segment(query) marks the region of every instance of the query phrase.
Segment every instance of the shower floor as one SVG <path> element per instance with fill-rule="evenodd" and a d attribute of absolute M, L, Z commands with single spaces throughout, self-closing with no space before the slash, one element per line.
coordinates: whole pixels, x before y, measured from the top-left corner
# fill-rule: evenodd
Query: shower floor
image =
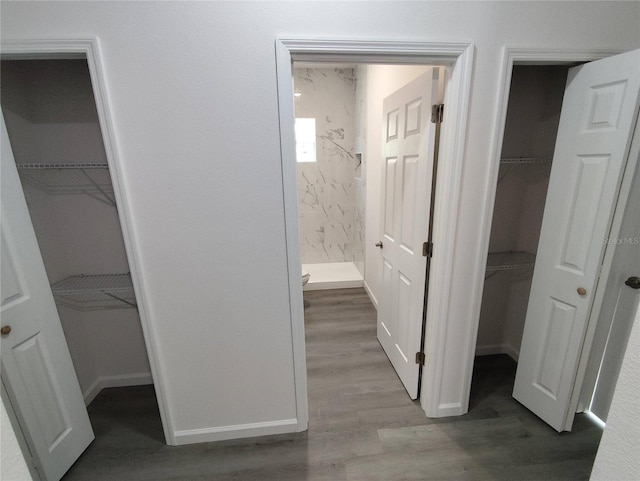
<path fill-rule="evenodd" d="M 337 263 L 303 264 L 302 267 L 308 271 L 310 275 L 309 281 L 303 290 L 314 290 L 348 288 L 355 288 L 364 286 L 364 281 L 362 276 L 353 262 L 340 262 Z"/>

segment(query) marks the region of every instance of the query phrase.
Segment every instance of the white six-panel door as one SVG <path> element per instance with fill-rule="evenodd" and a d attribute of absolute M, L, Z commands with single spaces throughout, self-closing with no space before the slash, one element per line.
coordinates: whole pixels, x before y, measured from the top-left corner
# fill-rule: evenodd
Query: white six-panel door
<path fill-rule="evenodd" d="M 571 429 L 573 414 L 568 409 L 589 314 L 621 179 L 637 116 L 640 87 L 640 51 L 633 51 L 574 68 L 569 72 L 558 132 L 537 257 L 514 388 L 513 396 L 558 431 Z"/>
<path fill-rule="evenodd" d="M 94 438 L 86 409 L 55 305 L 20 183 L 3 117 L 0 114 L 1 122 L 1 232 L 1 256 L 0 313 L 3 332 L 1 339 L 1 354 L 2 380 L 10 395 L 13 407 L 19 417 L 23 431 L 36 462 L 39 474 L 46 481 L 58 481 Z"/>
<path fill-rule="evenodd" d="M 382 288 L 378 309 L 377 336 L 382 346 L 412 399 L 417 399 L 419 366 L 415 361 L 415 355 L 420 350 L 426 267 L 426 258 L 422 256 L 423 243 L 427 241 L 435 128 L 430 121 L 431 107 L 437 97 L 438 81 L 438 68 L 433 68 L 386 98 L 383 103 L 383 128 L 382 241 L 382 255 L 383 261 Z"/>

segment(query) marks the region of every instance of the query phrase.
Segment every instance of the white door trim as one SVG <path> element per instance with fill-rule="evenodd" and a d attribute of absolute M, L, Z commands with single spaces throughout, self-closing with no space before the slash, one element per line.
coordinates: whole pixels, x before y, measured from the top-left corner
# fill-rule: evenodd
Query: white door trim
<path fill-rule="evenodd" d="M 486 265 L 497 186 L 501 151 L 505 127 L 512 72 L 515 63 L 534 65 L 555 65 L 570 64 L 593 61 L 620 53 L 618 50 L 566 50 L 544 49 L 505 46 L 503 52 L 502 70 L 499 84 L 500 94 L 498 100 L 494 124 L 494 134 L 491 152 L 492 163 L 488 174 L 489 184 L 486 188 L 486 199 L 485 208 L 481 215 L 482 232 L 480 236 L 481 248 L 476 262 L 475 277 L 472 281 L 472 296 L 473 316 L 470 326 L 474 333 L 465 349 L 469 361 L 466 366 L 462 382 L 463 386 L 465 413 L 468 408 L 477 335 L 484 284 L 484 272 Z"/>
<path fill-rule="evenodd" d="M 475 46 L 468 43 L 432 43 L 385 41 L 296 39 L 277 39 L 276 44 L 277 77 L 281 149 L 286 246 L 289 281 L 289 296 L 293 349 L 298 431 L 308 427 L 307 377 L 306 368 L 304 326 L 298 231 L 293 92 L 292 61 L 426 64 L 451 66 L 450 78 L 445 90 L 445 121 L 442 126 L 440 158 L 447 160 L 438 171 L 436 196 L 434 206 L 434 251 L 430 276 L 425 349 L 427 360 L 422 376 L 421 405 L 428 417 L 436 417 L 450 414 L 440 400 L 440 387 L 443 376 L 444 341 L 446 337 L 454 254 L 453 243 L 446 240 L 454 238 L 458 220 L 462 173 Z"/>
<path fill-rule="evenodd" d="M 171 445 L 175 444 L 173 425 L 163 382 L 164 378 L 159 360 L 159 351 L 157 347 L 157 335 L 150 317 L 145 275 L 141 263 L 126 183 L 123 163 L 118 151 L 115 132 L 108 95 L 106 76 L 104 71 L 99 39 L 95 37 L 82 38 L 52 39 L 3 39 L 0 51 L 1 58 L 43 59 L 86 58 L 88 64 L 99 121 L 114 191 L 130 271 L 135 291 L 139 313 L 166 442 Z"/>

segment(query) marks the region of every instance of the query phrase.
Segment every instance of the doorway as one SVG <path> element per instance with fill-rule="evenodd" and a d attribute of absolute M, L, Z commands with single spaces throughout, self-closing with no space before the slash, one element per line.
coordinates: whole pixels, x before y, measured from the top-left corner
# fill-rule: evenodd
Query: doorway
<path fill-rule="evenodd" d="M 41 264 L 35 270 L 15 272 L 28 291 L 38 285 L 32 296 L 16 300 L 15 305 L 30 298 L 48 308 L 52 293 L 57 304 L 51 303 L 44 318 L 47 327 L 35 334 L 46 366 L 48 357 L 55 363 L 46 368 L 49 376 L 25 380 L 27 390 L 13 385 L 14 378 L 3 355 L 3 376 L 39 473 L 47 479 L 58 479 L 69 467 L 93 437 L 90 426 L 85 428 L 86 410 L 82 403 L 89 405 L 102 389 L 110 387 L 153 385 L 151 367 L 141 323 L 142 309 L 133 286 L 131 260 L 127 258 L 124 235 L 126 222 L 120 219 L 116 204 L 122 206 L 122 195 L 112 177 L 114 151 L 109 130 L 105 125 L 105 100 L 96 71 L 95 45 L 74 45 L 87 54 L 46 58 L 2 57 L 2 112 L 7 125 L 8 138 L 3 149 L 3 170 L 15 185 L 3 200 L 20 212 L 22 226 L 18 229 L 11 218 L 5 227 L 22 241 L 36 233 L 38 241 L 27 255 Z M 29 413 L 22 412 L 24 396 L 47 393 Z M 3 236 L 3 261 L 8 254 L 15 267 L 23 264 L 25 252 L 7 251 Z M 63 446 L 64 452 L 56 454 L 66 433 L 82 432 L 82 441 L 73 434 L 73 450 Z M 46 440 L 30 428 L 49 413 Z M 3 335 L 3 347 L 11 347 L 18 352 L 27 348 L 13 345 L 21 333 L 16 330 L 16 336 Z M 61 357 L 72 360 L 74 364 L 58 363 Z M 29 360 L 16 357 L 16 367 Z M 7 313 L 11 305 L 3 302 L 3 310 Z M 42 452 L 42 442 L 51 444 Z M 65 402 L 73 395 L 73 406 Z M 29 208 L 23 210 L 25 198 Z"/>
<path fill-rule="evenodd" d="M 480 359 L 492 355 L 498 370 L 510 362 L 504 358 L 508 356 L 514 364 L 518 362 L 545 205 L 564 92 L 569 65 L 513 65 L 501 152 L 489 246 L 475 353 L 477 363 L 492 365 L 491 358 Z M 515 367 L 511 373 L 515 379 Z"/>
<path fill-rule="evenodd" d="M 423 330 L 423 315 L 427 257 L 422 246 L 429 240 L 429 221 L 434 181 L 437 122 L 431 122 L 431 106 L 442 102 L 446 73 L 445 68 L 420 65 L 347 64 L 293 63 L 295 93 L 298 197 L 301 260 L 306 291 L 322 289 L 360 287 L 364 281 L 371 300 L 378 308 L 378 339 L 412 399 L 418 398 L 420 364 L 414 359 L 421 350 Z M 356 276 L 327 278 L 325 273 L 332 269 L 344 272 L 346 263 Z M 305 128 L 312 129 L 307 139 Z M 313 262 L 326 261 L 319 265 Z"/>
<path fill-rule="evenodd" d="M 485 285 L 476 354 L 507 354 L 519 362 L 513 396 L 558 431 L 570 430 L 599 313 L 598 300 L 605 282 L 597 283 L 600 271 L 604 282 L 608 268 L 602 240 L 610 232 L 618 232 L 610 220 L 623 217 L 636 158 L 627 151 L 636 121 L 638 71 L 636 67 L 638 52 L 630 52 L 570 70 L 566 89 L 561 85 L 566 66 L 513 66 L 509 95 L 490 246 L 507 246 L 511 250 L 490 253 L 487 262 L 487 282 L 494 281 L 504 271 L 513 271 L 498 287 Z M 544 193 L 547 179 L 543 169 L 532 176 L 515 179 L 505 189 L 505 180 L 516 165 L 545 164 L 545 158 L 519 152 L 512 158 L 513 145 L 532 149 L 537 155 L 536 138 L 557 137 L 548 127 L 556 124 L 559 111 L 552 108 L 549 115 L 535 117 L 555 104 L 565 94 L 548 196 Z M 633 85 L 628 98 L 623 98 L 626 83 Z M 535 264 L 533 289 L 527 278 Z M 536 232 L 542 224 L 542 236 Z M 546 92 L 538 97 L 541 88 Z"/>
<path fill-rule="evenodd" d="M 446 300 L 451 287 L 450 271 L 442 266 L 451 263 L 453 256 L 453 245 L 443 241 L 454 234 L 457 209 L 448 209 L 459 204 L 460 178 L 467 119 L 473 58 L 473 46 L 469 44 L 443 44 L 357 41 L 340 41 L 283 39 L 276 42 L 282 162 L 285 214 L 285 232 L 287 240 L 287 260 L 290 283 L 290 298 L 298 422 L 298 429 L 305 430 L 308 424 L 308 415 L 303 306 L 300 276 L 300 263 L 295 160 L 294 117 L 292 66 L 294 61 L 365 63 L 376 62 L 390 64 L 424 64 L 447 65 L 452 69 L 445 100 L 451 109 L 447 124 L 443 126 L 440 153 L 448 157 L 447 166 L 438 172 L 438 183 L 444 187 L 438 191 L 434 211 L 434 242 L 441 240 L 441 249 L 433 255 L 432 265 L 438 269 L 438 277 L 429 281 L 431 295 L 428 308 L 428 317 L 434 320 L 427 327 L 426 343 L 428 352 L 437 357 L 441 351 L 442 321 L 449 306 Z M 439 367 L 436 363 L 427 363 L 422 379 L 421 407 L 429 414 L 437 415 L 441 408 L 440 398 Z"/>

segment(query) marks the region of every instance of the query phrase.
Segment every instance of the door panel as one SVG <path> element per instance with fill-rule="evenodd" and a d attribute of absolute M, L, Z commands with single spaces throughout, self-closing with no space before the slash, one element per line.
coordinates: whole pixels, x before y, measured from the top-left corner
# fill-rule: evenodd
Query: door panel
<path fill-rule="evenodd" d="M 386 98 L 383 103 L 383 157 L 384 161 L 382 210 L 384 217 L 382 222 L 383 260 L 382 290 L 378 311 L 378 339 L 412 399 L 417 399 L 419 367 L 415 362 L 415 353 L 420 350 L 426 267 L 426 258 L 422 256 L 422 243 L 427 241 L 432 167 L 435 129 L 429 120 L 430 107 L 437 97 L 439 69 L 432 68 L 426 73 Z"/>
<path fill-rule="evenodd" d="M 584 408 L 588 408 L 595 415 L 606 422 L 611 402 L 626 349 L 627 343 L 640 301 L 640 290 L 627 285 L 626 282 L 631 276 L 640 277 L 640 217 L 637 210 L 640 205 L 640 164 L 636 164 L 635 171 L 621 224 L 620 231 L 617 238 L 607 240 L 613 244 L 609 246 L 615 249 L 598 318 L 594 339 L 589 358 L 589 364 L 586 370 L 588 374 L 583 386 Z M 634 136 L 640 137 L 637 131 Z"/>
<path fill-rule="evenodd" d="M 1 227 L 2 275 L 0 288 L 2 303 L 0 310 L 2 325 L 11 327 L 9 334 L 2 336 L 2 377 L 42 479 L 58 481 L 94 438 L 92 430 L 49 285 L 21 187 L 5 125 L 2 118 L 1 167 Z"/>
<path fill-rule="evenodd" d="M 640 86 L 640 51 L 634 51 L 570 69 L 564 98 L 531 291 L 513 394 L 517 399 L 558 431 L 570 429 L 574 413 L 569 413 L 568 409 L 595 288 L 610 225 L 637 115 Z M 582 287 L 586 293 L 577 292 Z"/>

